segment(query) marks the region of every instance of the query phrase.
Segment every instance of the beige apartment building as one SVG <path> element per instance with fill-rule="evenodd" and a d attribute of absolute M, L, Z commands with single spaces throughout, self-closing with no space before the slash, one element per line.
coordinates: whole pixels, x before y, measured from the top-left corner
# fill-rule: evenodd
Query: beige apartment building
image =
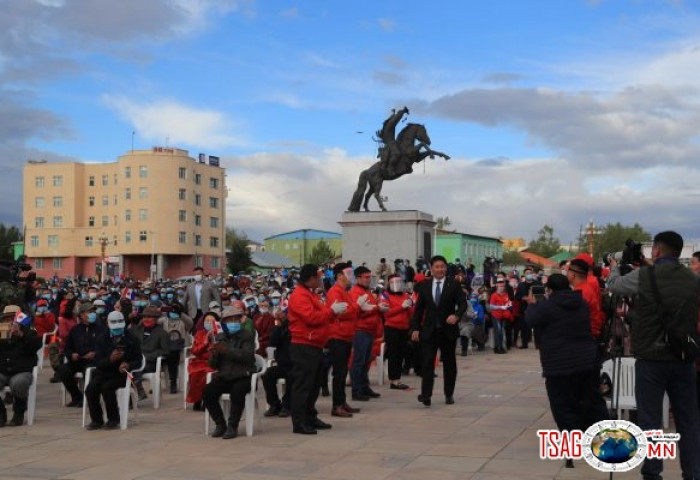
<path fill-rule="evenodd" d="M 154 146 L 152 150 L 132 150 L 111 163 L 56 163 L 29 161 L 24 168 L 23 220 L 25 227 L 25 253 L 39 276 L 100 276 L 104 265 L 104 276 L 136 279 L 161 278 L 171 279 L 192 274 L 194 266 L 202 266 L 207 273 L 218 274 L 225 270 L 225 207 L 227 192 L 224 169 L 219 167 L 218 158 L 200 154 L 198 160 L 189 156 L 187 150 Z"/>

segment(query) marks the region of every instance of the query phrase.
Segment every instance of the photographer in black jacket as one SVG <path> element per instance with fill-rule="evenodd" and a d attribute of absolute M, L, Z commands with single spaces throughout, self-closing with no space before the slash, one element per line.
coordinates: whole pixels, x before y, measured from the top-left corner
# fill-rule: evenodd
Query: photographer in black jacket
<path fill-rule="evenodd" d="M 656 235 L 653 240 L 651 265 L 641 267 L 621 277 L 616 259 L 611 258 L 611 273 L 608 283 L 609 292 L 635 297 L 633 309 L 627 314 L 631 324 L 632 351 L 636 359 L 635 368 L 635 393 L 638 415 L 637 423 L 642 430 L 660 430 L 662 426 L 662 408 L 664 393 L 668 394 L 673 412 L 677 431 L 681 436 L 679 444 L 680 463 L 684 478 L 700 478 L 700 426 L 697 398 L 695 364 L 692 358 L 681 358 L 678 349 L 666 341 L 669 318 L 680 330 L 691 332 L 695 330 L 698 318 L 698 297 L 700 289 L 697 278 L 693 272 L 678 262 L 683 246 L 683 239 L 677 232 L 667 231 Z M 643 478 L 650 480 L 661 479 L 663 468 L 662 460 L 646 459 L 642 468 Z"/>

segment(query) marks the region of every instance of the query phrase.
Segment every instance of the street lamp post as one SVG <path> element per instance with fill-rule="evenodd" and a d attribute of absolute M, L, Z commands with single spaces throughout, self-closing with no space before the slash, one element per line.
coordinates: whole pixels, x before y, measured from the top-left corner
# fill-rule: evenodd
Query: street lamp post
<path fill-rule="evenodd" d="M 106 248 L 109 242 L 109 240 L 103 231 L 101 235 L 98 239 L 101 249 L 101 260 L 100 283 L 104 283 L 105 278 L 106 262 L 105 260 Z"/>
<path fill-rule="evenodd" d="M 149 231 L 150 234 L 152 239 L 152 249 L 150 265 L 150 277 L 152 282 L 155 282 L 156 279 L 157 267 L 155 263 L 155 232 L 153 231 Z"/>

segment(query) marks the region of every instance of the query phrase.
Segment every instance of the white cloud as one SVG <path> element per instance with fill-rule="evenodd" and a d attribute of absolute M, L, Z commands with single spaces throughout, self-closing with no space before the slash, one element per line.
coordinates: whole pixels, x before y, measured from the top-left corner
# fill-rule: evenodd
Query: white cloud
<path fill-rule="evenodd" d="M 395 31 L 396 27 L 396 23 L 395 20 L 388 18 L 381 18 L 376 21 L 381 29 L 386 32 L 391 32 Z"/>
<path fill-rule="evenodd" d="M 232 132 L 239 129 L 227 116 L 220 112 L 208 109 L 199 109 L 170 100 L 163 100 L 139 103 L 123 96 L 113 95 L 104 95 L 103 100 L 105 104 L 116 112 L 133 126 L 140 137 L 157 142 L 163 142 L 166 137 L 170 139 L 171 144 L 184 144 L 202 147 L 219 148 L 230 146 L 239 146 L 245 144 L 245 140 Z"/>

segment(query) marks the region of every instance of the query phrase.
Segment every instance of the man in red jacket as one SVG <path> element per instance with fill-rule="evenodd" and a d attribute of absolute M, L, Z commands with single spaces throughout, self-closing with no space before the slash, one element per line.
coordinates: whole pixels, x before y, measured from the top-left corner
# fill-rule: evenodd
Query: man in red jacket
<path fill-rule="evenodd" d="M 300 269 L 298 284 L 289 298 L 288 307 L 289 330 L 291 335 L 290 355 L 292 363 L 290 374 L 292 378 L 292 387 L 290 407 L 294 433 L 305 434 L 316 434 L 318 429 L 328 429 L 332 426 L 320 420 L 315 405 L 319 392 L 321 383 L 320 379 L 323 348 L 328 340 L 330 326 L 336 315 L 341 315 L 347 311 L 348 304 L 341 302 L 335 302 L 328 307 L 321 303 L 315 292 L 322 284 L 317 265 L 306 264 Z"/>
<path fill-rule="evenodd" d="M 350 304 L 356 305 L 359 309 L 353 341 L 353 358 L 350 372 L 352 383 L 352 399 L 358 401 L 367 401 L 371 398 L 378 398 L 380 394 L 372 390 L 369 385 L 368 371 L 370 365 L 373 342 L 382 320 L 379 305 L 370 289 L 372 273 L 368 268 L 361 266 L 354 270 L 356 285 L 350 289 Z"/>
<path fill-rule="evenodd" d="M 329 306 L 336 302 L 348 304 L 347 312 L 341 315 L 337 315 L 330 327 L 330 339 L 327 345 L 332 364 L 333 372 L 332 396 L 333 404 L 331 415 L 345 418 L 352 417 L 354 413 L 358 413 L 359 409 L 352 408 L 347 404 L 345 388 L 346 379 L 348 372 L 348 363 L 355 331 L 355 325 L 359 312 L 359 305 L 351 302 L 348 292 L 352 286 L 353 272 L 352 267 L 345 263 L 339 263 L 334 266 L 333 272 L 335 283 L 327 293 L 326 302 Z"/>
<path fill-rule="evenodd" d="M 602 312 L 600 295 L 596 293 L 587 280 L 589 272 L 589 266 L 583 259 L 573 259 L 570 263 L 567 273 L 567 278 L 573 290 L 581 292 L 583 298 L 588 305 L 589 311 L 592 337 L 597 340 L 600 338 L 605 320 L 604 312 Z"/>

